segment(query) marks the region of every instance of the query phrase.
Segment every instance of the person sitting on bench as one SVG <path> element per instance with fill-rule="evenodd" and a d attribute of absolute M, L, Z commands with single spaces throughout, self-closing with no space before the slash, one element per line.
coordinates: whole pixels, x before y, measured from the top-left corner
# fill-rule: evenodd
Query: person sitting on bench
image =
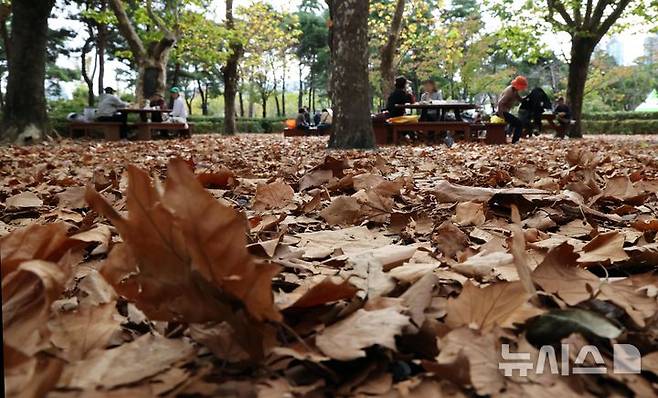
<path fill-rule="evenodd" d="M 127 114 L 119 112 L 120 109 L 127 108 L 129 104 L 119 99 L 115 94 L 115 90 L 111 87 L 106 87 L 104 90 L 104 94 L 101 96 L 96 114 L 96 121 L 103 122 L 121 122 L 120 137 L 124 139 L 127 138 L 128 131 L 127 122 Z"/>
<path fill-rule="evenodd" d="M 431 79 L 423 82 L 423 87 L 424 91 L 421 97 L 420 102 L 430 103 L 432 101 L 437 101 L 442 100 L 442 94 L 437 90 L 436 83 Z M 434 109 L 422 109 L 420 117 L 420 121 L 439 121 L 439 115 L 438 110 Z"/>
<path fill-rule="evenodd" d="M 512 143 L 516 143 L 520 140 L 524 125 L 522 121 L 517 117 L 510 113 L 514 106 L 522 101 L 522 99 L 519 93 L 527 89 L 528 85 L 528 82 L 526 78 L 522 76 L 517 76 L 511 83 L 502 93 L 498 101 L 497 108 L 497 115 L 505 120 L 509 126 L 513 129 L 513 134 Z"/>
<path fill-rule="evenodd" d="M 332 117 L 332 112 L 330 109 L 324 108 L 321 113 L 320 118 L 320 120 L 317 126 L 318 132 L 321 133 L 331 128 L 333 116 Z"/>
<path fill-rule="evenodd" d="M 564 97 L 558 97 L 554 111 L 553 111 L 556 116 L 556 120 L 560 126 L 560 131 L 555 135 L 559 138 L 564 138 L 566 132 L 571 124 L 572 113 L 569 106 L 565 102 Z"/>
<path fill-rule="evenodd" d="M 295 122 L 295 127 L 298 129 L 308 133 L 310 129 L 310 125 L 307 120 L 306 116 L 307 112 L 306 112 L 305 108 L 300 108 L 296 117 Z"/>
<path fill-rule="evenodd" d="M 163 95 L 159 93 L 154 93 L 151 97 L 149 101 L 149 105 L 151 109 L 157 109 L 162 110 L 166 109 L 166 104 Z M 151 115 L 151 121 L 158 123 L 162 122 L 162 113 L 158 112 L 153 112 Z"/>
<path fill-rule="evenodd" d="M 389 117 L 397 117 L 405 115 L 405 109 L 395 105 L 400 105 L 414 102 L 413 96 L 409 93 L 408 88 L 408 81 L 404 76 L 400 76 L 395 79 L 395 89 L 389 96 L 387 101 L 387 105 L 386 109 L 388 110 Z"/>
<path fill-rule="evenodd" d="M 180 95 L 180 89 L 177 87 L 172 87 L 170 90 L 171 96 L 173 101 L 172 112 L 170 113 L 168 121 L 172 123 L 179 123 L 186 124 L 188 115 L 187 108 L 185 102 Z"/>

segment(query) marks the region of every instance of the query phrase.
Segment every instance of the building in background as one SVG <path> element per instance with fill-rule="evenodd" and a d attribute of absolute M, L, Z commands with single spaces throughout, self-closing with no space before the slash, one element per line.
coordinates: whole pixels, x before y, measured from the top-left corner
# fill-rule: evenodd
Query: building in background
<path fill-rule="evenodd" d="M 622 41 L 617 36 L 613 36 L 609 41 L 606 46 L 606 53 L 612 57 L 618 65 L 624 65 L 624 46 Z"/>

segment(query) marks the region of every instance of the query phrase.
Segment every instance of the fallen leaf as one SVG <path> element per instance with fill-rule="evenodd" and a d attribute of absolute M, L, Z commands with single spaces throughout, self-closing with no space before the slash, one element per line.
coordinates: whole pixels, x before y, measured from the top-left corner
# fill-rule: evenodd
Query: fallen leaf
<path fill-rule="evenodd" d="M 379 345 L 396 351 L 395 336 L 401 333 L 403 328 L 409 324 L 409 318 L 399 312 L 399 308 L 389 307 L 372 311 L 360 309 L 346 318 L 326 328 L 316 336 L 316 346 L 326 355 L 337 360 L 346 361 L 366 356 L 364 349 L 374 345 Z"/>
<path fill-rule="evenodd" d="M 261 211 L 273 209 L 282 209 L 293 202 L 294 194 L 294 190 L 286 183 L 282 181 L 276 181 L 269 184 L 261 184 L 257 186 L 253 209 L 257 211 Z"/>

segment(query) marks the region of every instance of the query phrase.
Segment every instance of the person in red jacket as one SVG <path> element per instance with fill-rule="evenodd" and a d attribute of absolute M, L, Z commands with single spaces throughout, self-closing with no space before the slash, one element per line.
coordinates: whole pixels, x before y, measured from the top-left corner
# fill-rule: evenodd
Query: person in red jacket
<path fill-rule="evenodd" d="M 501 93 L 497 106 L 497 115 L 505 120 L 513 130 L 513 134 L 512 143 L 517 143 L 520 139 L 524 125 L 520 119 L 511 113 L 512 108 L 521 102 L 522 98 L 520 94 L 528 88 L 528 80 L 523 76 L 517 76 L 505 90 Z"/>

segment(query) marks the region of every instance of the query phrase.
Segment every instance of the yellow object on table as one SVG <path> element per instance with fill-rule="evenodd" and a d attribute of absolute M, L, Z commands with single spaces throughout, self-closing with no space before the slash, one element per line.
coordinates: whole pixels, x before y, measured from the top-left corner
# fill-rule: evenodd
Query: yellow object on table
<path fill-rule="evenodd" d="M 413 123 L 417 123 L 419 119 L 419 115 L 407 115 L 403 116 L 395 117 L 387 119 L 387 122 L 393 124 L 402 124 Z"/>
<path fill-rule="evenodd" d="M 504 119 L 496 115 L 493 115 L 490 120 L 490 123 L 497 124 L 504 124 L 506 123 Z"/>

